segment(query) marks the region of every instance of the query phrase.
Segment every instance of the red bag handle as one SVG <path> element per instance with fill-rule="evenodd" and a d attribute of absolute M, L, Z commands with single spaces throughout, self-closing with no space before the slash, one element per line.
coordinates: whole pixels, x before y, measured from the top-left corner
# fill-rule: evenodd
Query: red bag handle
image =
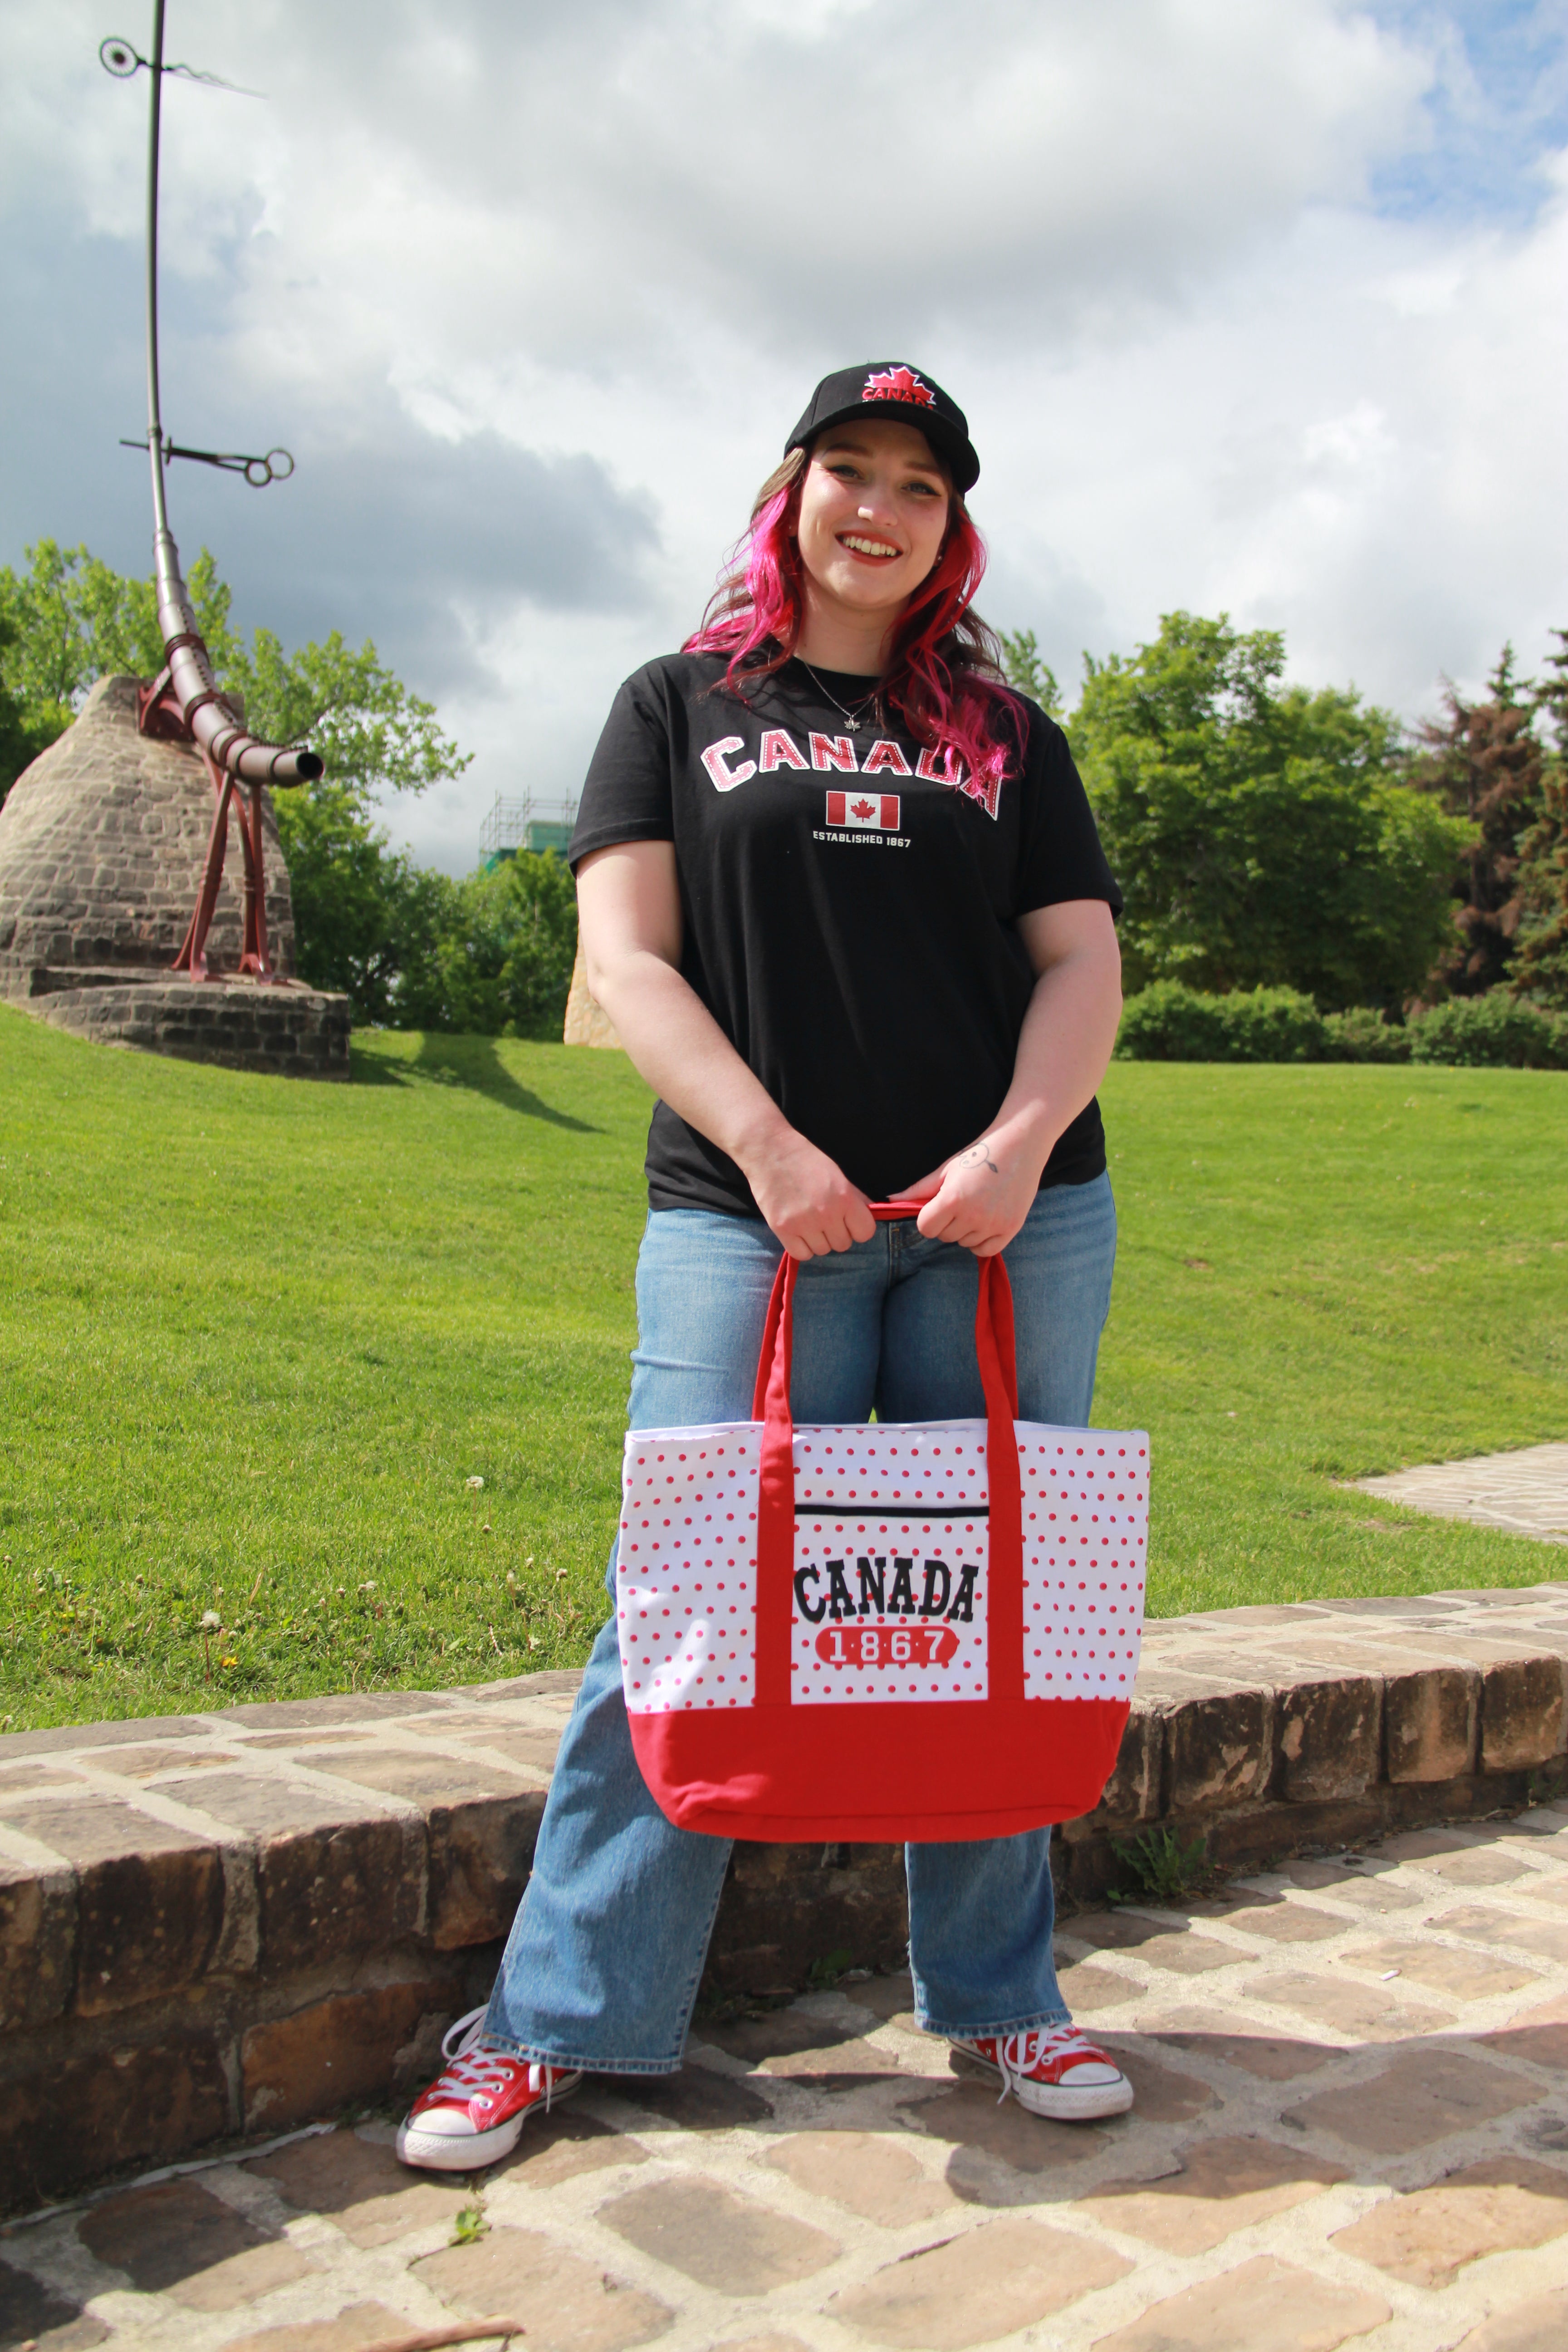
<path fill-rule="evenodd" d="M 1015 1325 L 1010 1285 L 1003 1257 L 997 1255 L 981 1260 L 975 1329 L 977 1357 L 986 1407 L 989 1496 L 989 1694 L 994 1700 L 1024 1697 L 1021 1492 L 1014 1423 L 1017 1415 Z M 790 1704 L 790 1639 L 795 1538 L 795 1481 L 790 1385 L 796 1261 L 785 1254 L 775 1274 L 761 1349 L 752 1418 L 763 1423 L 759 1482 L 756 1701 L 761 1706 Z M 914 1217 L 921 1203 L 897 1201 L 868 1204 L 879 1222 Z"/>

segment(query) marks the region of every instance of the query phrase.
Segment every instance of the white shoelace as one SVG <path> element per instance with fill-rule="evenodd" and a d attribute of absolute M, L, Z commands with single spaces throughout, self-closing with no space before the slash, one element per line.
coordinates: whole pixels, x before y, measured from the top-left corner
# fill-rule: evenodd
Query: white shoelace
<path fill-rule="evenodd" d="M 1003 2080 L 1003 2090 L 996 2104 L 1004 2104 L 1014 2090 L 1015 2079 L 1026 2079 L 1039 2061 L 1070 2050 L 1074 2044 L 1081 2045 L 1084 2063 L 1106 2063 L 1077 2025 L 1068 2024 L 1052 2028 L 1026 2030 L 995 2039 L 996 2063 Z"/>
<path fill-rule="evenodd" d="M 433 2090 L 457 2092 L 464 2102 L 477 2096 L 487 2108 L 493 2105 L 492 2090 L 505 2087 L 510 2073 L 524 2063 L 513 2054 L 487 2045 L 482 2035 L 486 2008 L 480 2006 L 457 2020 L 443 2037 L 442 2052 L 447 2063 Z M 556 2075 L 561 2071 L 536 2062 L 527 2062 L 528 2087 L 531 2094 L 543 2093 L 545 2112 L 550 2113 Z"/>

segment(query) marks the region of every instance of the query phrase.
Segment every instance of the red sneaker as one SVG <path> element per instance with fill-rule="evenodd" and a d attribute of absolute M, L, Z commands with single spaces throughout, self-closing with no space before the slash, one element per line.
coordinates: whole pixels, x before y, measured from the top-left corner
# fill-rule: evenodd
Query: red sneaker
<path fill-rule="evenodd" d="M 977 2060 L 1002 2081 L 1004 2100 L 1011 2091 L 1027 2110 L 1056 2121 L 1089 2120 L 1124 2112 L 1133 2104 L 1133 2087 L 1105 2051 L 1091 2042 L 1077 2026 L 1068 2021 L 1059 2026 L 1030 2030 L 1005 2036 L 965 2040 L 950 2037 L 953 2046 Z"/>
<path fill-rule="evenodd" d="M 484 2039 L 484 2008 L 458 2019 L 442 2040 L 447 2068 L 415 2102 L 397 2136 L 396 2157 L 410 2166 L 448 2171 L 477 2170 L 508 2155 L 515 2146 L 528 2115 L 568 2096 L 582 2082 L 582 2074 L 521 2059 Z"/>

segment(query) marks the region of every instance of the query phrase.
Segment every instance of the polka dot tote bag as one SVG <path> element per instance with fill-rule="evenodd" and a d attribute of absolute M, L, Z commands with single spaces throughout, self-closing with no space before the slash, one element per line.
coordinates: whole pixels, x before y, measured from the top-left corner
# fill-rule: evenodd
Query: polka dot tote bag
<path fill-rule="evenodd" d="M 755 1840 L 954 1840 L 1005 1835 L 1092 1811 L 1116 1760 L 1134 1685 L 1143 1611 L 1149 1463 L 1146 1433 L 1053 1427 L 1017 1421 L 1012 1299 L 1005 1263 L 981 1260 L 975 1339 L 987 1409 L 984 1421 L 793 1427 L 788 1402 L 795 1263 L 785 1256 L 773 1285 L 751 1423 L 627 1433 L 619 1537 L 616 1612 L 625 1695 L 637 1761 L 660 1811 L 680 1828 Z"/>

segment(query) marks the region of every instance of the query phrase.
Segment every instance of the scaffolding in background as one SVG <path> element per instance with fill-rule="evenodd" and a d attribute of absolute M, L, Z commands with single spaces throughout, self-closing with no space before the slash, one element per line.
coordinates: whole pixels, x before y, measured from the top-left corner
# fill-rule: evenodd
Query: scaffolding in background
<path fill-rule="evenodd" d="M 575 798 L 541 797 L 529 792 L 519 797 L 498 796 L 481 828 L 480 856 L 486 872 L 521 851 L 565 856 L 575 821 L 578 804 Z"/>

